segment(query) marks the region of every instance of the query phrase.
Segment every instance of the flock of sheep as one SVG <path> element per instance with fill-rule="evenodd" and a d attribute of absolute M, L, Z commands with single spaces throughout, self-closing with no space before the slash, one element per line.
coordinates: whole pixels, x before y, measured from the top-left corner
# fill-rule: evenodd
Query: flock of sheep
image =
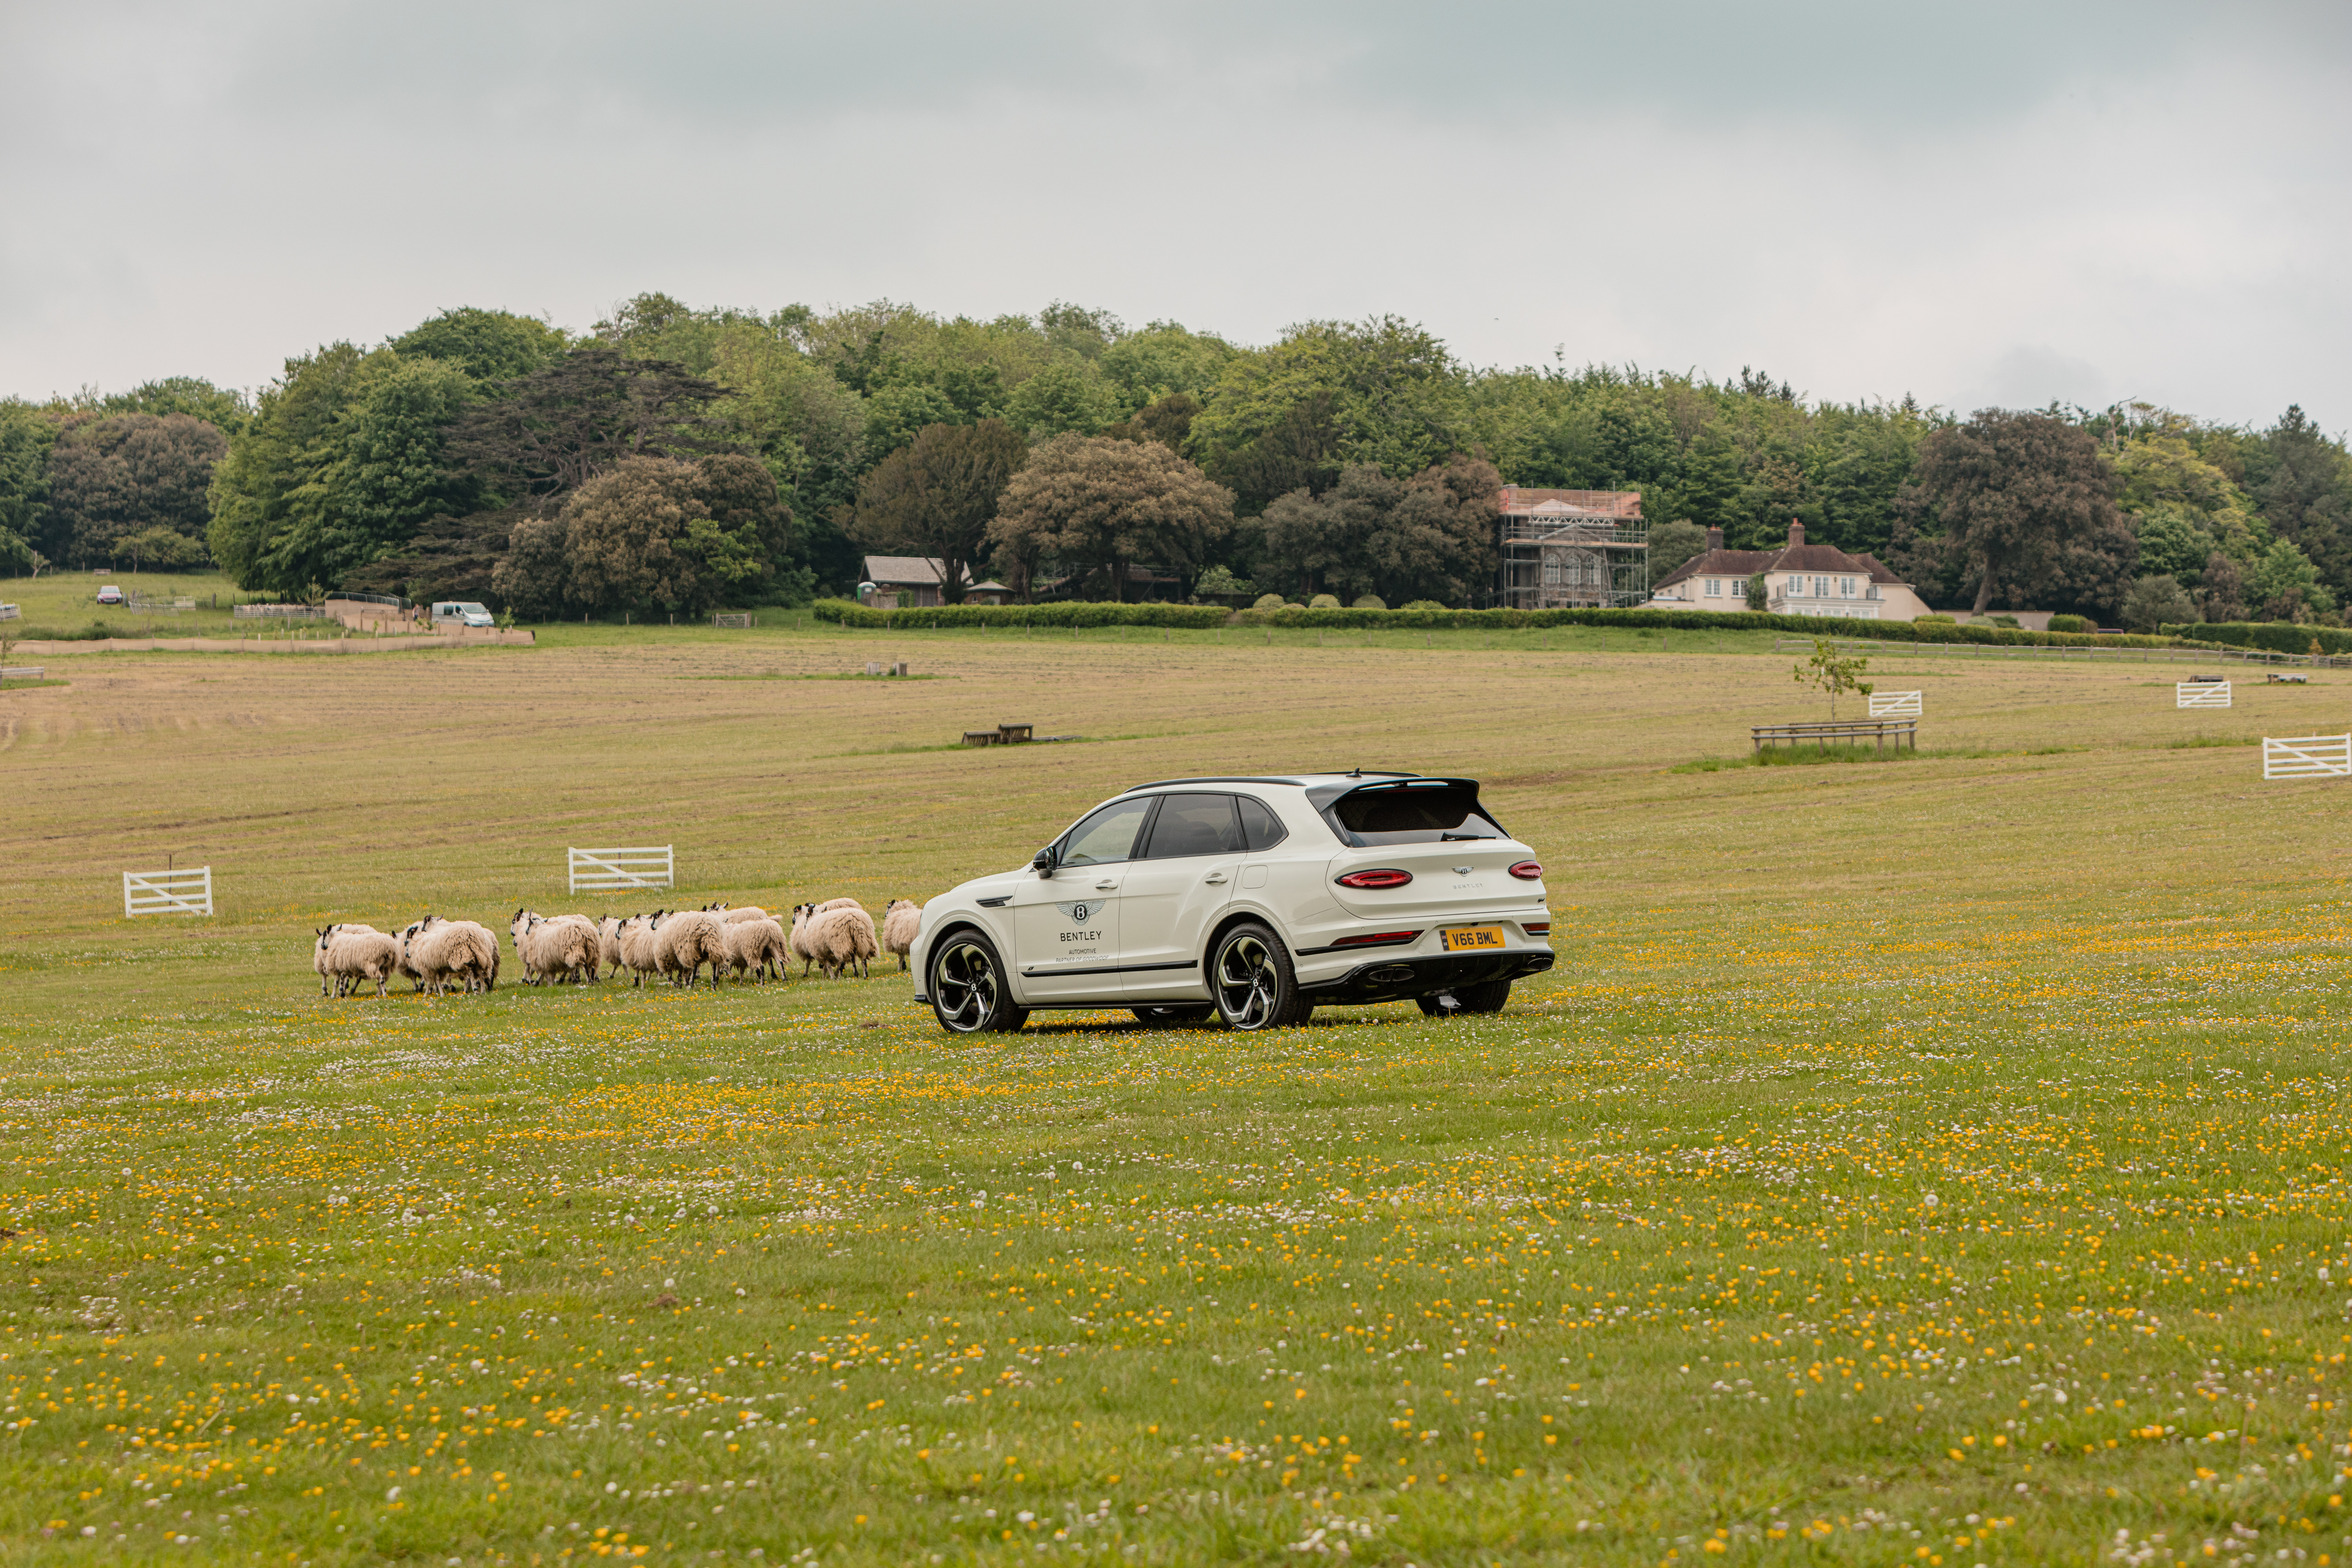
<path fill-rule="evenodd" d="M 707 965 L 714 987 L 722 976 L 783 979 L 793 958 L 832 980 L 852 970 L 865 979 L 871 961 L 886 951 L 898 955 L 902 972 L 919 925 L 920 907 L 909 900 L 890 900 L 879 926 L 857 900 L 844 898 L 793 908 L 789 927 L 761 909 L 716 903 L 696 910 L 666 910 L 629 917 L 545 916 L 520 908 L 509 926 L 526 984 L 599 982 L 627 969 L 635 985 L 655 975 L 690 989 Z M 442 995 L 454 984 L 469 993 L 494 990 L 501 962 L 501 946 L 489 929 L 477 922 L 430 915 L 393 934 L 362 924 L 338 922 L 316 932 L 314 964 L 323 996 L 345 996 L 372 983 L 382 998 L 391 979 L 406 974 L 418 991 Z"/>

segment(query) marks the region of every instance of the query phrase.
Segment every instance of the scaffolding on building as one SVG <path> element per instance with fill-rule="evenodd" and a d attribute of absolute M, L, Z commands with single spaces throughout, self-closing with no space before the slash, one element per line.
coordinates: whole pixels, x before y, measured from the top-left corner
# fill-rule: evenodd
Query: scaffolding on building
<path fill-rule="evenodd" d="M 1502 602 L 1507 608 L 1628 607 L 1648 602 L 1647 524 L 1640 515 L 1640 493 L 1621 491 L 1525 490 L 1512 485 L 1502 491 Z"/>

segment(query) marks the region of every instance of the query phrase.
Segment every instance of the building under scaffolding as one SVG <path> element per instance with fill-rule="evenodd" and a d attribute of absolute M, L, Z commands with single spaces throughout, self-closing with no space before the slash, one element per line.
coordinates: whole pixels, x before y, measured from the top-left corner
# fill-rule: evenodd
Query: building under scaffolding
<path fill-rule="evenodd" d="M 1506 485 L 1498 495 L 1502 531 L 1502 604 L 1510 609 L 1637 606 L 1648 601 L 1647 526 L 1641 514 L 1639 492 L 1527 489 Z"/>

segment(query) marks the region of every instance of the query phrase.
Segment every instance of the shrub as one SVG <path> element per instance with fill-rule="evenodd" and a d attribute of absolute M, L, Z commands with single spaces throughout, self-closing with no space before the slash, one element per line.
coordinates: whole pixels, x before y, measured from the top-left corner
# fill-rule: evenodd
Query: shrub
<path fill-rule="evenodd" d="M 1319 594 L 1313 596 L 1308 602 L 1307 608 L 1318 610 L 1337 609 L 1341 607 L 1340 601 L 1334 595 L 1328 594 Z"/>
<path fill-rule="evenodd" d="M 2232 647 L 2300 655 L 2311 651 L 2313 643 L 2318 643 L 2320 651 L 2333 656 L 2352 653 L 2352 630 L 2282 623 L 2173 624 L 2162 626 L 2164 634 Z"/>
<path fill-rule="evenodd" d="M 1419 599 L 1409 602 L 1401 607 L 1408 612 L 1444 611 L 1448 607 L 1437 601 L 1426 599 Z"/>
<path fill-rule="evenodd" d="M 1381 598 L 1375 595 L 1367 594 L 1360 596 L 1352 602 L 1349 607 L 1355 609 L 1384 610 L 1389 607 Z"/>
<path fill-rule="evenodd" d="M 1915 617 L 1912 625 L 1931 624 L 1941 626 L 1949 626 L 1957 624 L 1955 617 L 1951 615 L 1940 613 L 1931 613 Z"/>
<path fill-rule="evenodd" d="M 2053 632 L 2083 634 L 2095 632 L 2095 626 L 2085 617 L 2073 615 L 2061 614 L 2051 616 L 2047 629 Z"/>
<path fill-rule="evenodd" d="M 1282 595 L 1273 593 L 1267 593 L 1258 596 L 1251 607 L 1257 610 L 1269 610 L 1281 608 L 1286 603 Z"/>
<path fill-rule="evenodd" d="M 2042 633 L 1979 625 L 1832 620 L 1818 617 L 1753 614 L 1732 617 L 1704 610 L 1602 609 L 1575 608 L 1538 611 L 1452 609 L 1424 602 L 1397 609 L 1308 608 L 1295 605 L 1238 612 L 1239 624 L 1303 628 L 1407 629 L 1437 628 L 1510 630 L 1576 626 L 1681 631 L 1741 630 L 1886 642 L 1965 642 L 1989 645 L 2142 647 L 2177 646 L 2181 638 Z M 1033 605 L 958 605 L 882 611 L 831 598 L 813 606 L 818 619 L 856 626 L 919 629 L 930 626 L 1103 626 L 1125 625 L 1209 629 L 1234 620 L 1222 606 L 1068 602 Z M 2286 626 L 2275 628 L 2300 639 L 2281 651 L 2301 651 L 2315 631 L 2333 647 L 2352 652 L 2352 631 Z M 2167 629 L 2207 637 L 2223 628 L 2189 626 Z"/>
<path fill-rule="evenodd" d="M 839 599 L 824 599 L 812 606 L 815 618 L 851 626 L 892 629 L 971 626 L 1137 626 L 1207 629 L 1225 625 L 1231 614 L 1222 606 L 1158 603 L 1061 602 L 1043 605 L 994 606 L 970 605 L 881 610 Z"/>

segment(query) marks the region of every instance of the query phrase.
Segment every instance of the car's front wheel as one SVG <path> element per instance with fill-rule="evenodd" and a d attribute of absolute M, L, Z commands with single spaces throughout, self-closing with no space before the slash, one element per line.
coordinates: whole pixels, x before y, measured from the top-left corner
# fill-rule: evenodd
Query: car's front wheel
<path fill-rule="evenodd" d="M 1163 1028 L 1188 1026 L 1204 1022 L 1214 1011 L 1213 1006 L 1206 1005 L 1160 1005 L 1140 1006 L 1132 1010 L 1139 1022 L 1148 1027 Z"/>
<path fill-rule="evenodd" d="M 1217 1014 L 1230 1028 L 1254 1030 L 1303 1024 L 1312 1013 L 1312 1004 L 1302 997 L 1288 954 L 1280 940 L 1265 926 L 1246 922 L 1225 933 L 1217 945 L 1211 964 L 1212 991 Z"/>
<path fill-rule="evenodd" d="M 931 956 L 928 988 L 935 1014 L 943 1027 L 953 1033 L 1005 1032 L 1020 1030 L 1029 1013 L 1013 1001 L 1003 965 L 992 942 L 980 932 L 966 928 L 953 932 L 940 942 Z"/>
<path fill-rule="evenodd" d="M 1499 1012 L 1507 1003 L 1512 982 L 1506 979 L 1453 988 L 1452 992 L 1417 997 L 1418 1005 L 1424 1015 L 1434 1016 L 1452 1015 L 1489 1014 Z M 1449 1008 L 1444 1000 L 1449 994 L 1455 1005 Z"/>

